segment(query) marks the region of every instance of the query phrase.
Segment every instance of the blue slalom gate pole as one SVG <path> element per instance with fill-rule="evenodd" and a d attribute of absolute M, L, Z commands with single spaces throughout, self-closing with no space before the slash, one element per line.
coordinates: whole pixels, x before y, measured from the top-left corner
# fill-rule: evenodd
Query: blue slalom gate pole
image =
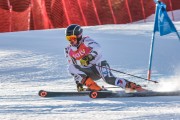
<path fill-rule="evenodd" d="M 151 78 L 151 72 L 152 64 L 153 56 L 154 46 L 155 36 L 155 32 L 158 31 L 158 25 L 156 24 L 158 24 L 157 20 L 158 18 L 158 14 L 157 14 L 159 10 L 158 3 L 156 0 L 154 1 L 156 4 L 156 8 L 154 22 L 154 27 L 151 40 L 151 45 L 150 50 L 149 61 L 148 68 L 147 79 L 150 80 Z"/>
<path fill-rule="evenodd" d="M 150 80 L 151 78 L 151 73 L 152 61 L 154 48 L 155 32 L 152 33 L 151 45 L 150 52 L 149 61 L 148 72 L 147 79 Z"/>

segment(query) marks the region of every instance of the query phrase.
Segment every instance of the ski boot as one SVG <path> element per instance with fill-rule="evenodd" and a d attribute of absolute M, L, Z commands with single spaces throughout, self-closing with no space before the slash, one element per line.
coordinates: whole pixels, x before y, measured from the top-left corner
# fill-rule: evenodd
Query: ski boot
<path fill-rule="evenodd" d="M 97 85 L 97 83 L 93 81 L 89 76 L 85 81 L 84 84 L 85 85 L 89 88 L 87 89 L 90 89 L 90 91 L 101 91 L 103 89 L 101 87 Z"/>
<path fill-rule="evenodd" d="M 140 92 L 145 91 L 145 89 L 143 89 L 140 85 L 136 85 L 135 83 L 127 81 L 126 86 L 125 88 L 126 92 L 137 92 L 135 91 Z"/>

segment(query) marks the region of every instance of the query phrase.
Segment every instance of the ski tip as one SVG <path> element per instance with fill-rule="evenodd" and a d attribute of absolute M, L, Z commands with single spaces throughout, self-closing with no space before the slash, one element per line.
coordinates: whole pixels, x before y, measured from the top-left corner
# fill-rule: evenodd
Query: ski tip
<path fill-rule="evenodd" d="M 154 83 L 158 83 L 160 82 L 154 81 Z"/>
<path fill-rule="evenodd" d="M 47 92 L 43 90 L 40 90 L 38 94 L 38 95 L 42 97 L 46 97 L 47 96 Z"/>

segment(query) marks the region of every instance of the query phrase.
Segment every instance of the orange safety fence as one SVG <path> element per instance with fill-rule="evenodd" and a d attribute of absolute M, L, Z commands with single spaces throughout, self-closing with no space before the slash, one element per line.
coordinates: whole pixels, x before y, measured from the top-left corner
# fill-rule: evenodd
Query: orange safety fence
<path fill-rule="evenodd" d="M 36 30 L 45 29 L 58 28 L 62 28 L 66 27 L 70 24 L 79 24 L 83 26 L 88 26 L 108 24 L 122 24 L 131 23 L 136 21 L 143 20 L 146 22 L 146 18 L 155 13 L 155 4 L 153 0 L 0 0 L 0 32 L 10 32 L 17 31 Z M 171 16 L 172 20 L 176 21 L 175 16 L 174 18 L 173 10 L 180 9 L 180 0 L 160 0 L 167 5 L 167 11 L 171 11 Z"/>

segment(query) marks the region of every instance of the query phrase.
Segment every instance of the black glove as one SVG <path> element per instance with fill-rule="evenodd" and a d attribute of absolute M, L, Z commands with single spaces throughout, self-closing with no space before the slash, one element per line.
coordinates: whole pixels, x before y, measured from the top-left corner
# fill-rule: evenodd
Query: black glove
<path fill-rule="evenodd" d="M 86 66 L 88 66 L 90 61 L 92 61 L 94 58 L 95 57 L 90 54 L 89 54 L 85 56 L 81 59 L 80 60 L 81 65 Z"/>
<path fill-rule="evenodd" d="M 77 81 L 76 83 L 77 87 L 77 90 L 78 92 L 86 90 L 83 88 L 83 84 L 82 84 Z"/>

